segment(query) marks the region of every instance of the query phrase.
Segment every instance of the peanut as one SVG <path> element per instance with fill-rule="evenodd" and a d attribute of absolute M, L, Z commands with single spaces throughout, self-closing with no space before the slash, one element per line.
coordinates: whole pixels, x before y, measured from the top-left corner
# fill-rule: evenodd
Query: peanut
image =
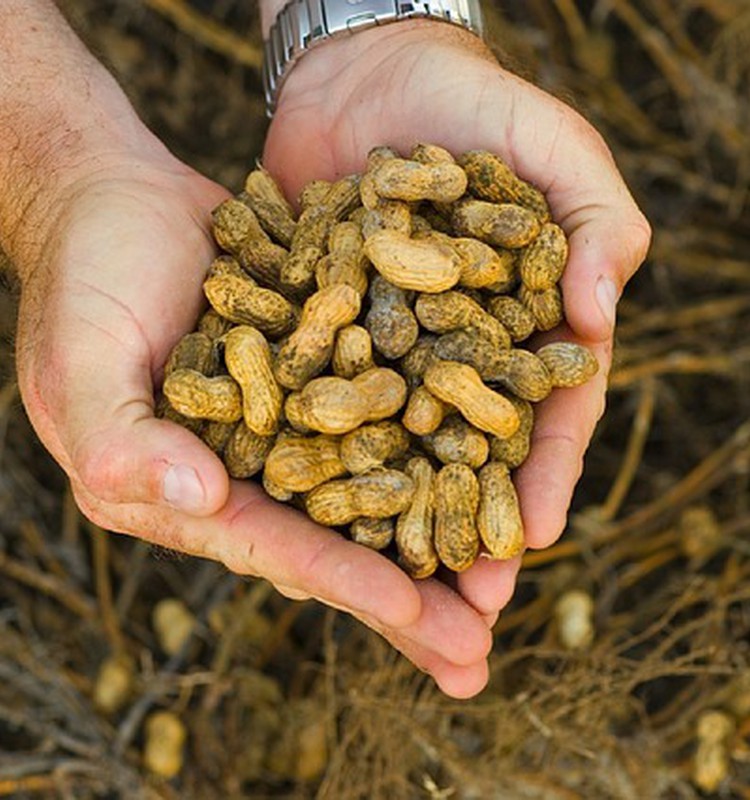
<path fill-rule="evenodd" d="M 238 255 L 244 242 L 250 238 L 268 240 L 253 210 L 247 204 L 236 198 L 229 198 L 215 208 L 212 212 L 212 232 L 216 241 L 222 249 L 233 255 Z"/>
<path fill-rule="evenodd" d="M 449 289 L 457 283 L 460 277 L 460 264 L 457 256 L 451 248 L 437 242 L 411 239 L 406 235 L 394 230 L 384 230 L 375 233 L 366 239 L 364 248 L 366 255 L 383 277 L 391 283 L 403 289 L 427 292 L 439 292 Z"/>
<path fill-rule="evenodd" d="M 436 431 L 443 421 L 449 410 L 449 406 L 431 394 L 423 384 L 413 389 L 409 396 L 402 419 L 402 423 L 407 430 L 418 436 L 425 436 Z"/>
<path fill-rule="evenodd" d="M 217 355 L 212 339 L 205 334 L 200 332 L 193 332 L 182 337 L 171 351 L 164 368 L 165 377 L 179 369 L 192 369 L 208 376 L 214 375 L 217 365 Z"/>
<path fill-rule="evenodd" d="M 479 503 L 477 515 L 477 526 L 481 540 L 492 558 L 499 559 L 510 559 L 524 550 L 524 532 L 516 490 L 511 480 L 508 467 L 504 464 L 494 461 L 485 465 L 479 472 Z"/>
<path fill-rule="evenodd" d="M 528 308 L 515 298 L 510 296 L 498 296 L 489 300 L 486 307 L 487 311 L 500 322 L 509 333 L 513 342 L 520 342 L 529 337 L 535 331 L 535 320 Z"/>
<path fill-rule="evenodd" d="M 227 441 L 223 453 L 224 462 L 231 477 L 238 479 L 251 477 L 261 471 L 274 442 L 274 436 L 262 436 L 251 430 L 242 420 L 235 428 Z"/>
<path fill-rule="evenodd" d="M 383 550 L 393 541 L 395 524 L 393 518 L 380 519 L 367 517 L 361 517 L 356 519 L 351 523 L 350 530 L 352 540 L 363 545 L 375 550 Z"/>
<path fill-rule="evenodd" d="M 489 444 L 486 437 L 482 433 L 459 416 L 454 414 L 448 417 L 434 433 L 424 436 L 422 440 L 423 445 L 427 451 L 435 455 L 442 464 L 457 463 L 465 464 L 474 469 L 478 469 L 487 461 L 489 454 Z"/>
<path fill-rule="evenodd" d="M 372 339 L 367 329 L 358 325 L 349 325 L 340 329 L 336 336 L 331 362 L 334 375 L 350 379 L 374 366 L 372 355 Z"/>
<path fill-rule="evenodd" d="M 177 776 L 182 768 L 184 760 L 184 744 L 187 737 L 187 729 L 178 716 L 168 711 L 153 712 L 145 721 L 144 764 L 149 771 L 161 778 L 169 780 Z"/>
<path fill-rule="evenodd" d="M 425 143 L 416 143 L 413 148 L 410 156 L 411 160 L 415 161 L 421 164 L 435 164 L 440 163 L 455 164 L 456 160 L 450 152 L 444 148 L 435 144 Z"/>
<path fill-rule="evenodd" d="M 294 212 L 276 183 L 269 173 L 262 167 L 251 172 L 247 177 L 245 184 L 245 191 L 240 197 L 254 211 L 263 230 L 277 242 L 288 248 L 291 243 L 295 230 Z"/>
<path fill-rule="evenodd" d="M 519 267 L 520 276 L 524 285 L 533 291 L 540 291 L 554 287 L 562 276 L 568 257 L 568 244 L 564 231 L 557 225 L 553 223 L 546 223 L 534 241 L 522 252 Z"/>
<path fill-rule="evenodd" d="M 234 431 L 237 423 L 230 423 L 213 421 L 208 423 L 201 429 L 200 436 L 203 442 L 215 453 L 221 455 L 223 452 L 229 439 Z"/>
<path fill-rule="evenodd" d="M 398 514 L 409 506 L 414 493 L 414 482 L 407 474 L 396 470 L 380 469 L 347 479 L 331 481 L 315 488 L 307 494 L 305 504 L 307 512 L 311 518 L 322 525 L 331 526 L 347 525 L 359 517 L 370 517 L 380 519 Z"/>
<path fill-rule="evenodd" d="M 513 348 L 509 350 L 496 353 L 493 362 L 491 373 L 484 374 L 485 379 L 500 383 L 518 397 L 533 402 L 539 402 L 549 395 L 553 386 L 550 374 L 543 361 L 535 355 L 526 350 Z"/>
<path fill-rule="evenodd" d="M 217 313 L 213 308 L 208 308 L 199 319 L 197 328 L 199 332 L 204 334 L 212 340 L 219 338 L 228 331 L 232 324 L 231 322 Z"/>
<path fill-rule="evenodd" d="M 401 566 L 414 578 L 426 578 L 435 572 L 439 563 L 433 540 L 434 498 L 434 486 L 435 473 L 428 459 L 423 457 L 413 457 L 406 465 L 405 472 L 414 481 L 414 494 L 410 505 L 398 516 L 395 533 L 395 538 Z"/>
<path fill-rule="evenodd" d="M 551 330 L 561 323 L 563 319 L 563 311 L 562 298 L 559 288 L 556 286 L 539 291 L 532 290 L 522 284 L 518 291 L 518 298 L 525 307 L 529 310 L 533 317 L 538 330 L 543 331 Z"/>
<path fill-rule="evenodd" d="M 341 460 L 348 472 L 356 475 L 367 471 L 375 467 L 379 467 L 405 454 L 410 444 L 409 434 L 401 424 L 391 421 L 382 421 L 377 423 L 362 426 L 345 435 L 341 442 Z"/>
<path fill-rule="evenodd" d="M 243 242 L 237 256 L 240 265 L 245 272 L 264 287 L 272 289 L 277 292 L 283 292 L 284 288 L 281 279 L 281 270 L 289 255 L 288 250 L 266 238 L 251 237 Z"/>
<path fill-rule="evenodd" d="M 323 377 L 312 380 L 298 393 L 291 394 L 287 399 L 285 407 L 287 418 L 291 425 L 301 431 L 314 430 L 322 433 L 337 434 L 347 433 L 367 421 L 377 421 L 394 415 L 404 403 L 406 398 L 406 386 L 403 378 L 393 371 L 385 368 L 374 367 L 349 380 L 336 377 Z"/>
<path fill-rule="evenodd" d="M 442 563 L 452 570 L 460 572 L 471 566 L 476 559 L 479 549 L 479 536 L 476 524 L 476 519 L 479 501 L 479 484 L 474 472 L 466 464 L 450 464 L 443 467 L 437 474 L 434 484 L 435 510 L 434 522 L 435 548 Z"/>
<path fill-rule="evenodd" d="M 487 151 L 475 150 L 464 154 L 457 160 L 467 174 L 469 190 L 479 198 L 496 203 L 511 202 L 527 208 L 536 214 L 543 223 L 550 218 L 550 210 L 544 195 L 534 186 L 520 179 L 500 157 Z"/>
<path fill-rule="evenodd" d="M 437 294 L 420 294 L 416 301 L 415 310 L 419 322 L 428 330 L 435 333 L 446 333 L 461 329 L 472 331 L 481 336 L 495 349 L 509 348 L 511 344 L 510 336 L 504 326 L 496 319 L 485 311 L 477 301 L 458 291 L 449 291 Z"/>
<path fill-rule="evenodd" d="M 239 385 L 242 393 L 243 419 L 249 429 L 260 436 L 269 436 L 277 431 L 283 403 L 283 393 L 274 376 L 270 349 L 266 340 L 261 332 L 251 326 L 236 326 L 224 336 L 225 362 L 229 373 Z"/>
<path fill-rule="evenodd" d="M 346 473 L 346 468 L 341 459 L 341 447 L 339 438 L 323 435 L 312 437 L 302 437 L 298 435 L 293 435 L 276 442 L 266 458 L 264 477 L 281 488 L 293 492 L 306 492 L 327 481 L 340 477 Z"/>
<path fill-rule="evenodd" d="M 392 158 L 384 161 L 371 171 L 374 189 L 381 198 L 411 202 L 427 200 L 441 202 L 452 202 L 459 199 L 466 192 L 467 180 L 464 170 L 455 163 L 441 161 L 425 163 L 399 158 Z"/>
<path fill-rule="evenodd" d="M 335 284 L 312 294 L 304 304 L 298 327 L 281 346 L 275 364 L 275 376 L 280 385 L 290 389 L 300 389 L 312 378 L 323 370 L 332 355 L 336 331 L 353 322 L 360 310 L 360 296 L 352 287 L 345 284 Z"/>
<path fill-rule="evenodd" d="M 424 378 L 424 383 L 431 393 L 440 399 L 455 406 L 465 418 L 479 429 L 503 438 L 511 436 L 519 426 L 518 414 L 508 399 L 493 391 L 484 384 L 476 370 L 467 365 L 452 361 L 440 361 L 428 368 Z"/>
<path fill-rule="evenodd" d="M 356 290 L 361 297 L 367 293 L 368 281 L 366 266 L 367 262 L 363 252 L 363 245 L 364 241 L 359 227 L 354 222 L 341 222 L 334 226 L 329 237 L 328 253 L 319 260 L 315 268 L 315 275 L 318 288 L 324 288 L 328 286 L 341 283 L 349 285 Z"/>
<path fill-rule="evenodd" d="M 204 283 L 204 291 L 211 305 L 219 314 L 235 323 L 251 325 L 270 336 L 279 336 L 289 331 L 297 322 L 297 310 L 287 299 L 277 292 L 259 286 L 255 280 L 247 275 L 235 261 L 236 269 L 217 259 L 212 266 Z"/>
<path fill-rule="evenodd" d="M 510 469 L 514 469 L 521 465 L 528 455 L 531 441 L 531 433 L 533 426 L 533 408 L 528 401 L 510 395 L 507 399 L 512 403 L 519 415 L 520 422 L 518 430 L 510 437 L 506 439 L 500 439 L 496 437 L 490 437 L 490 457 L 492 461 L 502 462 Z"/>
<path fill-rule="evenodd" d="M 426 370 L 435 360 L 433 350 L 437 341 L 437 337 L 426 334 L 421 334 L 413 346 L 402 358 L 399 363 L 400 372 L 405 378 L 410 390 L 421 384 Z"/>
<path fill-rule="evenodd" d="M 407 301 L 407 296 L 403 289 L 391 284 L 378 274 L 372 280 L 369 290 L 370 308 L 365 319 L 365 327 L 369 332 L 375 349 L 388 359 L 395 359 L 401 357 L 413 347 L 419 334 L 419 326 L 416 318 Z"/>
<path fill-rule="evenodd" d="M 242 400 L 240 388 L 234 379 L 229 376 L 208 377 L 193 369 L 177 369 L 165 378 L 163 389 L 164 394 L 173 408 L 186 417 L 193 419 L 205 419 L 220 422 L 236 422 L 242 417 Z"/>
<path fill-rule="evenodd" d="M 545 345 L 536 351 L 536 355 L 546 367 L 550 375 L 552 387 L 574 387 L 583 384 L 597 373 L 599 366 L 595 356 L 587 347 L 571 342 L 556 342 Z"/>
<path fill-rule="evenodd" d="M 330 190 L 332 185 L 330 181 L 320 179 L 316 179 L 307 183 L 303 188 L 298 199 L 300 207 L 303 211 L 308 208 L 315 205 L 323 205 L 326 196 Z"/>
<path fill-rule="evenodd" d="M 509 249 L 516 249 L 524 247 L 534 240 L 539 233 L 540 225 L 538 218 L 530 211 L 518 205 L 506 203 L 498 204 L 469 199 L 460 201 L 453 206 L 452 223 L 458 234 L 477 238 L 489 244 Z"/>

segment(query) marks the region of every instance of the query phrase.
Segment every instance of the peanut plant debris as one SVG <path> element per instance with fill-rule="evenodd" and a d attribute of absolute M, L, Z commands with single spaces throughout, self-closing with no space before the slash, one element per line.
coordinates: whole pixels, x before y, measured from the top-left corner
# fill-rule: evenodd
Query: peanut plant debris
<path fill-rule="evenodd" d="M 38 443 L 24 416 L 15 383 L 13 345 L 18 288 L 6 263 L 0 277 L 0 797 L 27 798 L 389 798 L 608 799 L 750 798 L 750 207 L 748 192 L 750 140 L 750 15 L 742 0 L 571 2 L 556 0 L 485 2 L 488 34 L 503 62 L 572 104 L 601 129 L 631 189 L 655 229 L 648 262 L 629 284 L 620 303 L 607 412 L 596 431 L 561 542 L 525 556 L 516 594 L 496 624 L 489 688 L 471 702 L 450 701 L 376 636 L 340 613 L 284 599 L 262 580 L 245 580 L 200 559 L 159 558 L 146 544 L 100 531 L 78 515 L 62 473 Z M 114 70 L 145 120 L 180 157 L 239 194 L 251 159 L 259 157 L 265 130 L 256 60 L 260 42 L 252 4 L 174 0 L 67 0 L 61 4 L 86 40 Z M 401 294 L 382 284 L 362 323 L 353 321 L 331 359 L 347 382 L 376 365 L 378 351 L 368 350 L 366 316 L 406 318 Z M 458 418 L 430 444 L 435 453 L 460 449 L 469 474 L 482 459 L 524 458 L 493 440 L 489 452 Z M 321 456 L 333 482 L 369 463 L 355 440 L 344 456 L 321 439 Z M 181 635 L 168 643 L 154 622 L 166 609 L 180 609 Z M 384 419 L 367 439 L 375 452 L 403 445 Z M 334 244 L 323 275 L 335 277 L 348 246 L 344 230 Z M 405 467 L 418 501 L 431 454 Z M 503 301 L 485 311 L 503 315 L 511 336 L 521 336 L 528 319 L 513 317 Z M 416 387 L 416 424 L 440 407 Z M 256 370 L 266 369 L 266 354 L 256 338 L 234 343 L 255 353 Z M 357 523 L 351 534 L 372 542 L 384 535 L 377 524 Z M 296 309 L 278 306 L 276 330 L 297 326 Z M 410 339 L 409 324 L 398 323 L 399 337 L 382 337 L 397 353 Z M 294 232 L 283 224 L 273 238 L 288 250 Z M 444 346 L 461 348 L 463 331 L 451 331 Z M 459 222 L 481 219 L 481 207 L 465 210 Z M 394 185 L 386 170 L 373 188 Z M 422 301 L 424 319 L 436 310 Z"/>

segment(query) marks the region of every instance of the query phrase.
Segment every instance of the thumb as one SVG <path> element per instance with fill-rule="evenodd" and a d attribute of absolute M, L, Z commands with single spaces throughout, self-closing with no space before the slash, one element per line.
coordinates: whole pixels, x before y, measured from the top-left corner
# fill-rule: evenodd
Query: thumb
<path fill-rule="evenodd" d="M 30 332 L 19 326 L 18 372 L 22 395 L 31 421 L 42 441 L 73 481 L 102 502 L 118 504 L 140 503 L 171 506 L 194 515 L 212 515 L 226 503 L 230 480 L 219 458 L 191 432 L 168 420 L 155 419 L 150 350 L 139 328 L 120 307 L 109 308 L 109 331 L 102 330 L 101 315 L 92 310 L 103 303 L 89 300 L 78 305 L 78 312 L 52 314 L 34 335 L 37 340 L 33 350 L 26 345 Z"/>

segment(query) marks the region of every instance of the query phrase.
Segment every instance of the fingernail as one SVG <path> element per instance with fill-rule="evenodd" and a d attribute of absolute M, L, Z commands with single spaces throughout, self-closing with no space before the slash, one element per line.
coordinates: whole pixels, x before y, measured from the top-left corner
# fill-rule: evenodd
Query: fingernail
<path fill-rule="evenodd" d="M 179 510 L 191 513 L 201 510 L 205 504 L 205 490 L 197 473 L 192 467 L 185 465 L 172 465 L 168 469 L 164 477 L 163 487 L 164 499 L 170 505 Z"/>
<path fill-rule="evenodd" d="M 618 297 L 618 293 L 617 288 L 613 281 L 607 277 L 601 276 L 597 281 L 595 289 L 595 294 L 597 303 L 603 316 L 610 327 L 614 327 L 616 316 L 616 308 Z"/>

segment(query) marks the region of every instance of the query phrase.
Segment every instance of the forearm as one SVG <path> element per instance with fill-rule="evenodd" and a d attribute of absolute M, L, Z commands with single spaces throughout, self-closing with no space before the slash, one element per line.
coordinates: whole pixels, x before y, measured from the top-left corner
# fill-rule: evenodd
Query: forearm
<path fill-rule="evenodd" d="M 51 0 L 3 0 L 0 4 L 0 187 L 0 244 L 18 268 L 22 278 L 29 262 L 29 253 L 42 243 L 32 241 L 44 235 L 42 222 L 53 210 L 48 207 L 57 190 L 85 169 L 92 170 L 105 163 L 107 155 L 126 148 L 135 140 L 143 137 L 143 127 L 114 80 L 77 38 Z"/>

